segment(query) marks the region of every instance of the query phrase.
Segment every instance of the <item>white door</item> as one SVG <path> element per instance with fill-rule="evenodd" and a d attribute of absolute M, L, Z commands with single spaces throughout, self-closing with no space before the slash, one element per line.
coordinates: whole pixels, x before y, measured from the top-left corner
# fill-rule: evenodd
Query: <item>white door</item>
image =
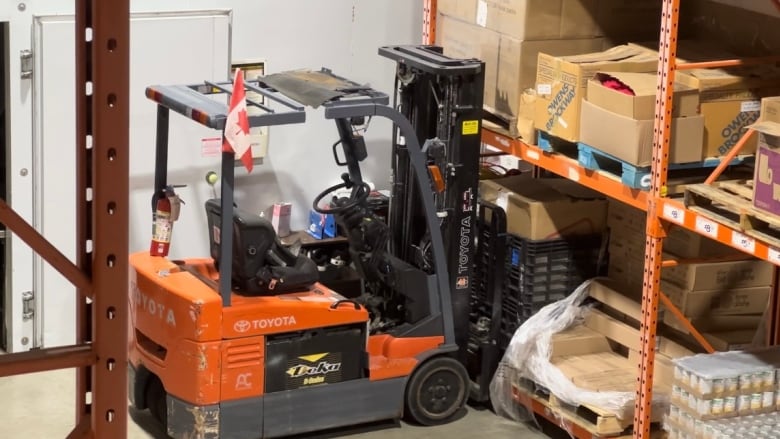
<path fill-rule="evenodd" d="M 145 97 L 145 86 L 156 84 L 194 83 L 206 80 L 225 80 L 229 77 L 231 16 L 230 11 L 196 11 L 198 12 L 134 13 L 131 20 L 130 141 L 130 249 L 135 252 L 148 247 L 151 228 L 151 196 L 153 188 L 156 105 Z M 33 136 L 34 226 L 71 260 L 75 260 L 75 105 L 74 20 L 72 16 L 41 16 L 34 19 L 33 36 L 34 69 L 33 74 Z M 177 252 L 192 255 L 208 255 L 208 248 L 203 203 L 211 192 L 203 177 L 208 170 L 218 170 L 216 159 L 202 154 L 201 139 L 213 137 L 214 133 L 172 113 L 170 126 L 169 183 L 188 185 L 180 193 L 186 204 L 174 230 Z M 21 348 L 52 347 L 75 343 L 75 288 L 37 255 L 33 262 L 35 304 L 32 343 Z M 188 236 L 200 236 L 204 239 L 183 239 Z M 10 342 L 8 347 L 20 345 Z"/>

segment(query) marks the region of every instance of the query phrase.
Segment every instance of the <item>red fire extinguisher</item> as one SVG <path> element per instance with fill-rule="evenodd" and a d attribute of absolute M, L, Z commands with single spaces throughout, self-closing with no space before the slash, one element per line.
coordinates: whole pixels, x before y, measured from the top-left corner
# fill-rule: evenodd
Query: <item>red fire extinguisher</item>
<path fill-rule="evenodd" d="M 172 186 L 168 186 L 162 191 L 161 196 L 157 199 L 154 213 L 153 224 L 152 237 L 150 249 L 150 255 L 155 256 L 166 257 L 169 252 L 172 233 L 174 223 L 178 218 L 181 203 L 183 203 L 175 193 Z"/>

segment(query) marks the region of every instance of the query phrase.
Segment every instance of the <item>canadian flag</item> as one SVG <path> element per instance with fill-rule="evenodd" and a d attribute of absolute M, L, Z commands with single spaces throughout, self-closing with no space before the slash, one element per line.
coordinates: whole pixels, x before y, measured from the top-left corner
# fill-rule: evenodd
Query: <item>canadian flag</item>
<path fill-rule="evenodd" d="M 233 92 L 231 96 L 228 115 L 226 121 L 222 148 L 223 152 L 234 152 L 236 156 L 240 158 L 247 170 L 251 172 L 253 168 L 253 161 L 251 153 L 251 142 L 243 75 L 240 69 L 236 68 L 233 84 Z"/>

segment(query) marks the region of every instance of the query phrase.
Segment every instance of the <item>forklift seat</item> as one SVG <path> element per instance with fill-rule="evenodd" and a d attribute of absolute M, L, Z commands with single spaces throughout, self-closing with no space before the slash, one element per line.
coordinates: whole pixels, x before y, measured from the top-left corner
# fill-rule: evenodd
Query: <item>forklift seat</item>
<path fill-rule="evenodd" d="M 308 290 L 319 278 L 319 272 L 315 263 L 308 257 L 301 255 L 295 255 L 282 245 L 270 222 L 259 216 L 234 207 L 232 275 L 232 288 L 236 293 L 250 296 L 271 295 Z M 221 212 L 221 199 L 211 199 L 206 202 L 206 208 L 209 231 L 210 252 L 218 270 L 220 260 Z"/>

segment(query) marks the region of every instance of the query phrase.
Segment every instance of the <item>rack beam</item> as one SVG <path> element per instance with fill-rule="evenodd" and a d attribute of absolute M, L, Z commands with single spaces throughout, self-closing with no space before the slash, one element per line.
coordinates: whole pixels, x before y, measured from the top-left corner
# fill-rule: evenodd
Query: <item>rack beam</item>
<path fill-rule="evenodd" d="M 73 346 L 69 346 L 37 350 L 8 354 L 0 356 L 0 377 L 78 367 L 86 366 L 94 363 L 96 358 L 95 354 L 90 345 L 77 345 Z"/>
<path fill-rule="evenodd" d="M 559 154 L 545 152 L 535 146 L 529 145 L 518 139 L 514 139 L 494 131 L 483 129 L 481 134 L 483 143 L 506 153 L 517 157 L 531 164 L 577 182 L 589 188 L 644 211 L 647 207 L 647 192 L 627 187 L 616 177 L 597 171 L 589 170 L 581 166 L 576 160 Z"/>

